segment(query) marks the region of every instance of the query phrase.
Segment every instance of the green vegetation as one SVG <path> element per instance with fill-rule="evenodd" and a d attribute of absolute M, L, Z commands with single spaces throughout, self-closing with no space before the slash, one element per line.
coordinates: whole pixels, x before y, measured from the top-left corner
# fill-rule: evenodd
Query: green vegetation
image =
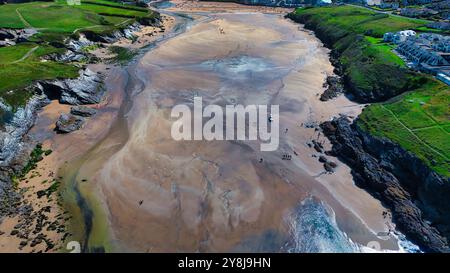
<path fill-rule="evenodd" d="M 78 69 L 74 66 L 52 61 L 42 61 L 40 57 L 53 53 L 62 52 L 62 49 L 55 48 L 48 45 L 40 45 L 33 43 L 23 43 L 13 46 L 0 48 L 0 73 L 5 80 L 0 81 L 0 96 L 4 102 L 15 108 L 23 106 L 32 94 L 29 90 L 24 90 L 25 87 L 29 85 L 35 80 L 62 78 L 73 78 L 78 76 Z"/>
<path fill-rule="evenodd" d="M 15 29 L 25 28 L 26 26 L 17 13 L 16 9 L 17 9 L 22 6 L 26 7 L 33 3 L 23 3 L 25 4 L 17 5 L 19 4 L 14 4 L 0 5 L 0 27 L 9 28 L 17 28 Z"/>
<path fill-rule="evenodd" d="M 25 177 L 29 172 L 37 167 L 37 163 L 43 159 L 43 155 L 48 155 L 48 151 L 52 151 L 50 150 L 45 150 L 43 149 L 41 144 L 37 144 L 30 154 L 30 157 L 26 165 L 19 171 L 11 175 L 11 178 L 15 186 L 17 186 L 20 180 L 24 179 Z"/>
<path fill-rule="evenodd" d="M 124 64 L 126 63 L 136 56 L 139 53 L 135 50 L 117 46 L 112 46 L 107 49 L 110 53 L 116 55 L 108 60 L 111 63 Z"/>
<path fill-rule="evenodd" d="M 450 113 L 449 109 L 450 99 L 450 90 L 446 84 L 432 80 L 430 80 L 420 88 L 404 94 L 388 102 L 375 104 L 365 109 L 358 119 L 358 125 L 365 130 L 376 136 L 386 137 L 401 145 L 405 149 L 414 153 L 436 172 L 445 176 L 450 176 L 449 170 L 450 156 Z"/>
<path fill-rule="evenodd" d="M 299 8 L 288 16 L 294 20 L 305 23 L 306 27 L 314 30 L 319 38 L 336 51 L 340 57 L 340 61 L 344 70 L 344 79 L 349 90 L 354 94 L 356 99 L 363 102 L 380 101 L 393 97 L 405 91 L 419 87 L 420 77 L 406 68 L 404 62 L 392 52 L 390 45 L 380 42 L 383 33 L 408 29 L 413 29 L 425 25 L 427 21 L 392 16 L 362 8 L 350 6 L 337 6 L 339 7 Z"/>
<path fill-rule="evenodd" d="M 322 22 L 336 27 L 340 30 L 358 34 L 366 34 L 370 32 L 372 36 L 380 38 L 387 32 L 399 31 L 406 29 L 414 29 L 423 26 L 430 22 L 423 20 L 393 16 L 387 14 L 375 12 L 368 9 L 352 6 L 334 6 L 332 7 L 310 8 L 299 8 L 295 10 L 294 15 L 299 16 L 304 16 L 309 17 L 314 16 L 313 20 Z"/>
<path fill-rule="evenodd" d="M 393 52 L 394 47 L 392 44 L 386 43 L 380 38 L 375 38 L 370 36 L 366 36 L 366 38 L 371 44 L 371 46 L 367 48 L 367 53 L 372 56 L 376 56 L 375 58 L 386 64 L 396 64 L 400 67 L 406 67 L 405 63 L 404 62 L 398 55 Z"/>
<path fill-rule="evenodd" d="M 371 6 L 370 8 L 375 10 L 382 11 L 392 11 L 395 9 L 389 8 L 383 8 L 376 6 Z"/>
<path fill-rule="evenodd" d="M 153 18 L 157 15 L 153 12 L 144 8 L 103 0 L 96 0 L 82 1 L 80 5 L 67 5 L 66 0 L 57 0 L 54 2 L 34 2 L 18 4 L 9 4 L 0 6 L 0 27 L 17 28 L 33 27 L 44 33 L 61 33 L 70 34 L 87 29 L 99 29 L 111 31 L 117 28 L 116 26 L 130 19 Z"/>
<path fill-rule="evenodd" d="M 39 199 L 40 197 L 46 196 L 48 198 L 50 197 L 52 193 L 56 192 L 61 184 L 61 182 L 60 182 L 55 179 L 54 179 L 52 184 L 46 189 L 45 190 L 41 190 L 37 192 L 36 193 Z"/>
<path fill-rule="evenodd" d="M 359 117 L 357 122 L 360 127 L 373 135 L 387 138 L 397 143 L 405 149 L 413 153 L 432 169 L 441 175 L 450 176 L 449 170 L 450 156 L 450 114 L 449 110 L 450 98 L 450 88 L 443 83 L 429 76 L 411 71 L 406 68 L 402 59 L 392 52 L 392 46 L 383 42 L 381 38 L 384 33 L 410 29 L 423 30 L 427 21 L 392 16 L 371 11 L 367 9 L 349 6 L 313 8 L 298 9 L 288 17 L 304 24 L 316 32 L 317 36 L 330 46 L 337 55 L 342 66 L 343 74 L 347 89 L 353 93 L 357 99 L 367 102 L 378 102 L 367 107 Z M 379 102 L 387 99 L 391 99 L 386 102 Z"/>
<path fill-rule="evenodd" d="M 421 26 L 421 27 L 416 28 L 416 31 L 423 32 L 429 32 L 441 34 L 448 34 L 446 35 L 450 34 L 450 31 L 448 30 L 436 29 L 425 26 Z"/>

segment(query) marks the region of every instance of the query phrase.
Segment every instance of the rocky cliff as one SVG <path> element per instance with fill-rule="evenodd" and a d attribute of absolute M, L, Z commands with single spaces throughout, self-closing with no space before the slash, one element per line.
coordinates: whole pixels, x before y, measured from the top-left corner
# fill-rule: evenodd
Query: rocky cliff
<path fill-rule="evenodd" d="M 11 176 L 21 170 L 27 162 L 33 146 L 32 140 L 28 138 L 27 133 L 34 124 L 38 111 L 52 99 L 58 99 L 63 103 L 78 105 L 78 104 L 99 103 L 105 91 L 102 83 L 103 77 L 87 69 L 80 71 L 80 77 L 76 79 L 64 79 L 52 81 L 40 81 L 29 87 L 36 90 L 36 94 L 29 100 L 25 106 L 18 109 L 12 114 L 12 118 L 4 124 L 0 131 L 0 219 L 5 215 L 11 214 L 20 209 L 16 204 L 20 198 L 18 193 L 14 190 Z"/>
<path fill-rule="evenodd" d="M 23 168 L 27 161 L 32 147 L 30 142 L 26 135 L 34 123 L 37 111 L 48 102 L 46 97 L 37 95 L 32 97 L 26 105 L 20 108 L 14 113 L 12 118 L 4 127 L 0 132 L 0 219 L 5 215 L 14 213 L 20 209 L 16 203 L 20 201 L 19 194 L 13 188 L 14 186 L 11 179 L 11 175 L 18 172 Z"/>
<path fill-rule="evenodd" d="M 346 117 L 341 117 L 322 123 L 321 127 L 324 133 L 330 140 L 333 145 L 330 153 L 339 157 L 350 166 L 357 185 L 367 190 L 391 209 L 394 221 L 399 229 L 412 241 L 426 251 L 433 252 L 449 252 L 450 226 L 450 180 L 439 175 L 430 169 L 419 159 L 396 144 L 386 139 L 375 137 L 360 129 L 356 122 L 351 123 Z"/>
<path fill-rule="evenodd" d="M 57 99 L 62 103 L 75 105 L 82 104 L 90 104 L 99 103 L 104 93 L 103 80 L 102 76 L 88 69 L 80 70 L 80 76 L 76 79 L 69 79 L 49 81 L 40 81 L 36 83 L 36 89 L 41 93 L 46 95 L 51 99 Z"/>

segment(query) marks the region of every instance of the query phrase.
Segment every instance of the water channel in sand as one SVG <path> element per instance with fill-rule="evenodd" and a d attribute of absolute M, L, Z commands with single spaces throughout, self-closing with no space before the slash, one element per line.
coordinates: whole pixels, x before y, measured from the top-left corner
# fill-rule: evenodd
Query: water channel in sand
<path fill-rule="evenodd" d="M 92 149 L 64 167 L 65 188 L 63 192 L 68 207 L 74 217 L 72 221 L 74 238 L 82 241 L 85 251 L 136 251 L 140 252 L 219 251 L 329 251 L 358 251 L 358 246 L 376 240 L 375 232 L 387 230 L 381 204 L 364 192 L 353 185 L 348 168 L 341 163 L 334 175 L 324 174 L 322 166 L 312 155 L 317 153 L 305 144 L 317 135 L 316 130 L 299 125 L 309 122 L 326 120 L 340 113 L 358 114 L 362 107 L 347 100 L 344 96 L 327 103 L 319 101 L 317 94 L 322 92 L 324 79 L 334 70 L 329 61 L 328 52 L 313 35 L 279 14 L 266 14 L 249 12 L 219 13 L 210 12 L 191 14 L 192 19 L 179 12 L 168 14 L 176 17 L 177 24 L 171 36 L 157 43 L 124 71 L 111 75 L 107 88 L 125 90 L 124 101 L 111 129 Z M 280 148 L 272 152 L 261 152 L 259 141 L 174 141 L 170 134 L 171 124 L 170 111 L 175 104 L 192 105 L 194 96 L 202 96 L 204 105 L 211 104 L 275 104 L 280 106 Z M 385 248 L 396 249 L 396 242 L 392 239 L 381 242 Z M 282 160 L 282 154 L 293 154 L 292 161 Z"/>

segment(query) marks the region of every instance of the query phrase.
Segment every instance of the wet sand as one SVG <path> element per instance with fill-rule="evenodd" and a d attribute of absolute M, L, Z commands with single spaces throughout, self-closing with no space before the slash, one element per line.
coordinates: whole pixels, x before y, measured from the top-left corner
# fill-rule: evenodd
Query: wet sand
<path fill-rule="evenodd" d="M 324 174 L 322 166 L 312 154 L 317 154 L 305 144 L 318 134 L 313 129 L 299 125 L 311 121 L 324 121 L 340 113 L 358 114 L 362 106 L 354 104 L 342 96 L 325 104 L 318 99 L 326 75 L 333 73 L 327 51 L 315 37 L 279 15 L 251 13 L 216 13 L 194 25 L 185 33 L 170 39 L 147 53 L 132 71 L 134 82 L 131 103 L 122 120 L 77 166 L 77 177 L 89 177 L 89 189 L 95 191 L 97 210 L 103 211 L 105 219 L 94 221 L 89 240 L 91 248 L 104 247 L 107 240 L 108 250 L 119 251 L 159 252 L 164 251 L 283 251 L 283 245 L 290 240 L 290 230 L 286 220 L 300 202 L 311 195 L 323 201 L 334 211 L 339 226 L 355 242 L 364 245 L 376 238 L 372 232 L 387 231 L 381 204 L 353 185 L 348 167 L 340 163 L 335 174 Z M 280 104 L 280 148 L 273 152 L 260 152 L 258 141 L 174 141 L 170 135 L 170 109 L 180 103 L 191 105 L 194 95 L 203 97 L 204 104 Z M 281 160 L 282 154 L 299 154 L 290 161 Z M 395 248 L 392 240 L 387 246 Z M 264 236 L 271 233 L 270 240 Z M 263 157 L 263 164 L 257 161 Z"/>
<path fill-rule="evenodd" d="M 169 39 L 149 51 L 135 64 L 126 69 L 114 68 L 108 72 L 106 100 L 95 106 L 99 111 L 82 129 L 67 135 L 55 135 L 52 129 L 60 113 L 69 110 L 55 102 L 45 107 L 31 133 L 54 151 L 42 167 L 57 172 L 65 179 L 61 193 L 72 218 L 70 225 L 73 236 L 69 239 L 80 241 L 85 251 L 190 252 L 242 251 L 265 252 L 286 251 L 285 245 L 293 240 L 290 219 L 299 204 L 308 197 L 313 196 L 324 203 L 335 215 L 338 226 L 352 241 L 362 245 L 378 239 L 373 233 L 387 230 L 381 204 L 364 191 L 354 186 L 348 167 L 333 158 L 338 164 L 335 174 L 325 174 L 317 153 L 305 143 L 315 138 L 329 148 L 329 143 L 313 129 L 301 125 L 310 122 L 320 122 L 342 113 L 356 116 L 362 108 L 342 96 L 328 102 L 321 102 L 319 98 L 324 80 L 333 70 L 328 57 L 329 51 L 308 31 L 284 18 L 281 9 L 253 7 L 227 3 L 205 3 L 176 1 L 177 5 L 169 10 L 187 13 L 195 19 L 194 24 L 184 33 Z M 174 141 L 170 135 L 170 109 L 180 103 L 191 105 L 194 95 L 203 96 L 203 104 L 280 104 L 280 147 L 275 152 L 260 152 L 259 141 Z M 384 248 L 396 249 L 395 240 L 381 242 Z M 292 161 L 282 160 L 282 154 L 292 154 Z"/>
<path fill-rule="evenodd" d="M 284 14 L 293 10 L 292 8 L 274 7 L 259 6 L 245 5 L 235 3 L 227 2 L 217 2 L 199 1 L 193 0 L 189 1 L 183 0 L 170 0 L 171 6 L 167 10 L 171 11 L 194 12 L 212 12 L 216 13 L 225 12 L 247 12 L 270 13 L 275 13 Z"/>

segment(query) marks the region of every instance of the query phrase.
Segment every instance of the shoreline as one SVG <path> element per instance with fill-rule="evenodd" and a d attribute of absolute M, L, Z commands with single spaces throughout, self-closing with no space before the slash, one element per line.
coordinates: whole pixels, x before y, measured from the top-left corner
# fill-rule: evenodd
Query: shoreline
<path fill-rule="evenodd" d="M 380 207 L 379 213 L 375 213 L 373 216 L 372 213 L 367 213 L 372 217 L 377 217 L 380 219 L 376 220 L 371 220 L 375 223 L 381 222 L 381 224 L 376 224 L 372 224 L 372 227 L 375 226 L 380 229 L 384 227 L 384 219 L 382 219 L 382 210 Z M 322 169 L 321 164 L 317 163 L 317 161 L 316 160 L 312 161 L 311 160 L 309 157 L 307 160 L 305 156 L 305 160 L 300 160 L 303 162 L 315 162 L 311 164 L 314 165 L 315 171 L 314 171 L 316 175 L 319 169 L 321 170 Z M 371 198 L 372 201 L 374 199 L 367 194 L 365 195 L 367 198 Z M 311 152 L 311 150 L 307 150 L 310 151 L 306 153 L 310 154 Z M 304 143 L 302 143 L 298 145 L 300 145 L 304 146 Z M 371 222 L 367 219 L 366 220 L 367 222 Z M 387 230 L 387 228 L 382 230 L 383 231 Z M 330 72 L 332 69 L 332 67 L 330 67 Z M 320 75 L 320 77 L 323 77 L 323 75 Z M 343 192 L 345 192 L 345 190 L 340 191 Z M 309 127 L 308 130 L 311 130 Z M 353 186 L 354 187 L 353 185 L 349 185 L 349 186 Z M 322 103 L 322 107 L 323 109 L 323 105 Z M 316 98 L 317 100 L 319 99 L 317 98 Z"/>

